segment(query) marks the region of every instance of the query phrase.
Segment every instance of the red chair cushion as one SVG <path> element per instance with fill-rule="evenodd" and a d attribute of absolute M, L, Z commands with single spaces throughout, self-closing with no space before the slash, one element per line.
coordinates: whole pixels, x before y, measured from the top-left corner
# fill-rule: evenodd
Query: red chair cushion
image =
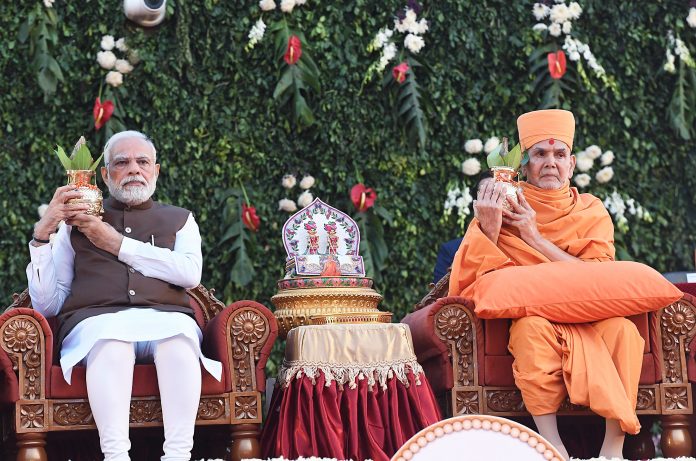
<path fill-rule="evenodd" d="M 85 375 L 87 369 L 83 366 L 77 366 L 73 368 L 72 375 L 72 384 L 68 384 L 65 380 L 61 368 L 57 365 L 51 366 L 51 395 L 47 395 L 48 398 L 61 399 L 74 398 L 87 398 L 87 392 Z M 156 369 L 153 364 L 136 364 L 134 374 L 132 396 L 139 397 L 159 396 L 159 391 L 157 379 Z M 223 382 L 219 382 L 211 375 L 206 370 L 201 367 L 202 379 L 202 395 L 212 395 L 221 394 L 227 391 L 224 386 Z"/>

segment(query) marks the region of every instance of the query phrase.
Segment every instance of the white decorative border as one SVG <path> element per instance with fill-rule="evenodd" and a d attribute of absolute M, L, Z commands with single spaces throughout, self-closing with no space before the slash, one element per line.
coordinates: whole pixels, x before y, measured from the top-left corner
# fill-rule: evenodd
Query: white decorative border
<path fill-rule="evenodd" d="M 423 448 L 435 440 L 447 434 L 464 430 L 484 430 L 502 433 L 518 440 L 537 450 L 548 461 L 563 461 L 563 457 L 551 444 L 538 434 L 522 424 L 501 417 L 484 415 L 461 415 L 438 422 L 422 430 L 408 440 L 396 453 L 392 458 L 392 461 L 408 461 Z"/>

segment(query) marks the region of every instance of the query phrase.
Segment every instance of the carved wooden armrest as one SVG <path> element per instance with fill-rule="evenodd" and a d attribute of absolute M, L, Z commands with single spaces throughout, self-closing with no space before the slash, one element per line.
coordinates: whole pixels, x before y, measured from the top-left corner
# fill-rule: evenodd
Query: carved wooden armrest
<path fill-rule="evenodd" d="M 28 308 L 14 308 L 7 311 L 0 316 L 0 345 L 12 363 L 12 367 L 18 378 L 20 400 L 36 400 L 45 398 L 46 374 L 52 358 L 52 333 L 46 320 L 40 313 Z"/>
<path fill-rule="evenodd" d="M 214 318 L 205 329 L 204 342 L 205 349 L 223 363 L 224 375 L 231 380 L 229 386 L 233 395 L 232 410 L 234 423 L 261 423 L 261 394 L 265 389 L 265 376 L 264 369 L 278 332 L 277 323 L 274 316 L 265 306 L 253 301 L 238 301 L 227 307 Z"/>
<path fill-rule="evenodd" d="M 691 359 L 689 349 L 696 333 L 696 297 L 686 293 L 682 299 L 663 308 L 653 314 L 656 318 L 651 324 L 655 331 L 662 354 L 661 398 L 662 400 L 663 414 L 691 412 L 693 405 L 691 392 L 692 392 L 687 371 L 687 360 Z"/>

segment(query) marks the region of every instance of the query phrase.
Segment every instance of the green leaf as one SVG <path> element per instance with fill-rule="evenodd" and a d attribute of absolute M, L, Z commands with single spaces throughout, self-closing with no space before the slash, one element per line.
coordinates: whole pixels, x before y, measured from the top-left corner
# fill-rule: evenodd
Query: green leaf
<path fill-rule="evenodd" d="M 95 171 L 101 161 L 103 157 L 103 152 L 92 164 L 89 168 L 90 170 Z"/>
<path fill-rule="evenodd" d="M 40 87 L 45 93 L 50 94 L 55 93 L 57 86 L 57 80 L 55 75 L 47 69 L 45 68 L 38 72 L 38 82 Z"/>
<path fill-rule="evenodd" d="M 71 155 L 72 164 L 74 169 L 79 170 L 85 170 L 89 169 L 92 164 L 92 158 L 89 150 L 85 142 Z"/>
<path fill-rule="evenodd" d="M 500 166 L 505 166 L 505 162 L 501 156 L 500 153 L 502 149 L 502 145 L 499 145 L 489 153 L 487 157 L 487 164 L 489 168 Z"/>
<path fill-rule="evenodd" d="M 67 156 L 62 147 L 58 146 L 55 152 L 59 159 L 65 170 L 69 170 L 73 169 L 72 167 L 72 163 L 71 159 Z"/>

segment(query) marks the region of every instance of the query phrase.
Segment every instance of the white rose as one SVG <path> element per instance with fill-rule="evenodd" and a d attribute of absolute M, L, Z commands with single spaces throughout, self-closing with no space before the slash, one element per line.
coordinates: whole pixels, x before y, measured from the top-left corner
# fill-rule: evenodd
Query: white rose
<path fill-rule="evenodd" d="M 115 45 L 115 41 L 113 36 L 109 35 L 106 35 L 102 37 L 101 42 L 101 48 L 106 51 L 109 51 L 113 49 Z"/>
<path fill-rule="evenodd" d="M 115 67 L 117 71 L 123 73 L 121 74 L 126 74 L 130 73 L 133 69 L 133 66 L 126 60 L 122 59 L 118 59 L 115 63 Z"/>
<path fill-rule="evenodd" d="M 296 179 L 294 175 L 290 174 L 287 174 L 283 176 L 282 181 L 282 186 L 287 189 L 290 189 L 294 187 L 296 183 Z"/>
<path fill-rule="evenodd" d="M 55 0 L 43 0 L 44 6 L 47 8 L 52 8 L 53 4 Z"/>
<path fill-rule="evenodd" d="M 313 195 L 310 191 L 306 190 L 298 197 L 297 204 L 301 207 L 303 208 L 311 204 L 314 199 Z"/>
<path fill-rule="evenodd" d="M 576 51 L 572 51 L 569 55 L 569 59 L 572 61 L 578 61 L 580 58 L 580 54 Z"/>
<path fill-rule="evenodd" d="M 593 168 L 594 160 L 585 153 L 577 155 L 576 166 L 577 169 L 582 172 L 586 172 Z"/>
<path fill-rule="evenodd" d="M 560 36 L 562 32 L 562 28 L 560 24 L 558 23 L 552 23 L 548 28 L 549 34 L 555 37 L 559 37 Z"/>
<path fill-rule="evenodd" d="M 669 73 L 673 73 L 672 74 L 676 72 L 676 68 L 674 62 L 666 62 L 663 67 L 664 70 Z"/>
<path fill-rule="evenodd" d="M 587 174 L 586 173 L 582 173 L 574 176 L 574 181 L 577 186 L 582 188 L 586 187 L 590 184 L 591 180 L 591 177 Z"/>
<path fill-rule="evenodd" d="M 614 173 L 613 168 L 610 166 L 606 166 L 597 172 L 595 176 L 596 180 L 600 183 L 606 183 L 610 181 L 613 177 Z"/>
<path fill-rule="evenodd" d="M 462 196 L 458 198 L 455 203 L 455 206 L 460 209 L 464 208 L 468 206 L 467 201 L 465 197 Z"/>
<path fill-rule="evenodd" d="M 472 176 L 478 174 L 481 170 L 481 162 L 477 159 L 472 157 L 466 160 L 462 164 L 462 172 L 468 176 Z"/>
<path fill-rule="evenodd" d="M 422 37 L 409 33 L 406 37 L 404 41 L 404 46 L 408 49 L 413 53 L 416 54 L 422 49 L 424 45 L 424 41 Z"/>
<path fill-rule="evenodd" d="M 315 183 L 315 179 L 313 176 L 309 175 L 305 175 L 300 182 L 300 188 L 305 189 L 310 189 Z"/>
<path fill-rule="evenodd" d="M 696 28 L 696 7 L 693 7 L 689 9 L 689 13 L 686 19 L 689 26 L 693 28 Z"/>
<path fill-rule="evenodd" d="M 464 148 L 467 153 L 472 154 L 477 154 L 483 151 L 483 144 L 481 140 L 482 139 L 470 139 L 465 142 Z"/>
<path fill-rule="evenodd" d="M 570 34 L 572 29 L 572 23 L 569 21 L 567 21 L 563 23 L 562 28 L 562 32 L 567 35 L 568 34 Z"/>
<path fill-rule="evenodd" d="M 415 33 L 413 34 L 421 35 L 427 32 L 429 28 L 427 20 L 423 19 L 418 20 L 418 22 L 413 24 L 410 29 L 410 32 Z"/>
<path fill-rule="evenodd" d="M 615 157 L 613 152 L 611 151 L 605 151 L 601 156 L 601 165 L 604 166 L 611 165 L 609 164 L 613 163 Z"/>
<path fill-rule="evenodd" d="M 542 23 L 536 23 L 532 28 L 533 31 L 538 32 L 542 32 L 548 29 L 548 27 L 546 24 Z"/>
<path fill-rule="evenodd" d="M 593 160 L 601 156 L 602 152 L 598 145 L 592 145 L 585 149 L 585 153 Z"/>
<path fill-rule="evenodd" d="M 489 138 L 486 142 L 484 146 L 484 150 L 487 154 L 492 152 L 495 148 L 497 148 L 500 143 L 499 139 L 496 136 Z"/>
<path fill-rule="evenodd" d="M 549 16 L 552 22 L 560 24 L 568 20 L 571 16 L 570 10 L 569 10 L 568 6 L 563 3 L 557 4 L 552 7 Z"/>
<path fill-rule="evenodd" d="M 286 198 L 282 198 L 278 203 L 279 208 L 279 211 L 293 212 L 297 210 L 297 206 L 295 202 L 292 200 Z"/>
<path fill-rule="evenodd" d="M 272 0 L 261 0 L 259 3 L 260 8 L 264 11 L 270 11 L 275 9 L 276 7 L 276 3 Z"/>
<path fill-rule="evenodd" d="M 296 4 L 295 0 L 282 0 L 280 8 L 285 13 L 291 13 L 293 10 Z"/>
<path fill-rule="evenodd" d="M 105 80 L 107 84 L 111 85 L 112 87 L 116 87 L 120 86 L 123 82 L 123 74 L 117 71 L 109 71 L 106 76 Z"/>
<path fill-rule="evenodd" d="M 582 12 L 582 8 L 579 4 L 578 2 L 571 2 L 569 6 L 569 11 L 572 19 L 578 19 Z"/>
<path fill-rule="evenodd" d="M 117 59 L 113 52 L 109 51 L 99 51 L 97 54 L 97 60 L 100 66 L 105 69 L 108 70 L 112 69 L 115 66 Z"/>
<path fill-rule="evenodd" d="M 537 21 L 541 21 L 543 19 L 549 14 L 550 10 L 550 9 L 547 5 L 540 3 L 535 3 L 532 10 L 535 17 Z"/>
<path fill-rule="evenodd" d="M 37 209 L 38 214 L 39 218 L 42 218 L 48 208 L 48 204 L 41 204 Z"/>
<path fill-rule="evenodd" d="M 128 50 L 128 48 L 126 44 L 125 38 L 119 38 L 115 43 L 116 48 L 121 51 L 123 52 L 127 52 Z"/>

